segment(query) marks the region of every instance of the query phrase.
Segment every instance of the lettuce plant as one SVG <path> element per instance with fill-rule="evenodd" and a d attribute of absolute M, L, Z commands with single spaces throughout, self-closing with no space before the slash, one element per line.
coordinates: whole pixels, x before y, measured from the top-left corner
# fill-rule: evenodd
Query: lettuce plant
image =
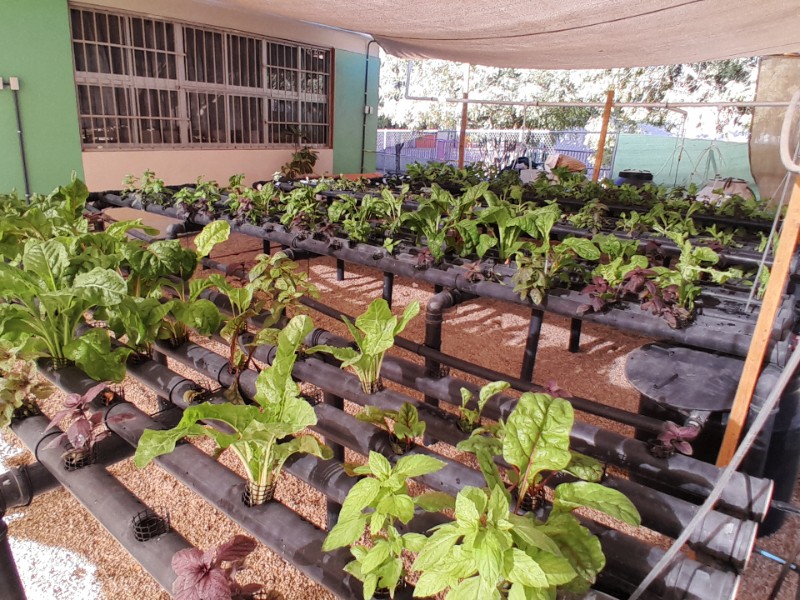
<path fill-rule="evenodd" d="M 312 435 L 299 433 L 305 428 L 315 425 L 317 421 L 313 408 L 301 398 L 299 385 L 292 380 L 292 371 L 296 358 L 296 350 L 314 326 L 308 316 L 298 316 L 293 318 L 278 336 L 277 351 L 273 364 L 259 373 L 256 383 L 255 405 L 215 404 L 205 403 L 187 408 L 180 422 L 172 429 L 160 431 L 146 430 L 139 441 L 134 462 L 141 469 L 156 457 L 173 451 L 177 442 L 184 437 L 208 436 L 214 440 L 220 453 L 230 447 L 244 467 L 248 481 L 260 487 L 269 487 L 275 484 L 286 460 L 296 453 L 306 453 L 325 458 L 332 458 L 332 452 Z M 225 432 L 212 427 L 213 421 L 228 425 Z"/>
<path fill-rule="evenodd" d="M 324 345 L 313 346 L 308 352 L 327 352 L 342 362 L 341 368 L 351 367 L 360 380 L 364 392 L 370 394 L 382 389 L 380 371 L 385 352 L 393 346 L 395 336 L 402 332 L 412 318 L 418 314 L 420 307 L 416 300 L 408 305 L 400 318 L 392 314 L 387 302 L 383 299 L 376 299 L 371 303 L 366 311 L 357 317 L 354 324 L 345 318 L 344 321 L 355 341 L 358 349 L 347 347 L 342 348 Z"/>
<path fill-rule="evenodd" d="M 367 476 L 352 487 L 341 508 L 338 521 L 323 542 L 323 551 L 329 551 L 349 545 L 354 558 L 344 569 L 363 583 L 363 600 L 371 599 L 376 589 L 388 590 L 392 599 L 398 584 L 404 577 L 403 550 L 418 552 L 426 540 L 424 535 L 416 533 L 400 533 L 397 523 L 406 524 L 414 517 L 416 507 L 431 511 L 439 511 L 453 506 L 453 498 L 440 492 L 429 492 L 413 497 L 409 494 L 407 479 L 436 472 L 445 466 L 444 462 L 425 455 L 414 455 L 401 458 L 393 467 L 385 457 L 374 451 L 369 454 L 368 464 L 352 469 L 357 474 Z M 366 534 L 369 544 L 356 543 Z"/>
<path fill-rule="evenodd" d="M 33 362 L 29 360 L 24 348 L 15 346 L 8 341 L 0 339 L 0 428 L 8 426 L 15 415 L 27 409 L 33 411 L 36 406 L 36 401 L 50 396 L 54 390 L 53 386 L 35 376 L 35 367 Z"/>

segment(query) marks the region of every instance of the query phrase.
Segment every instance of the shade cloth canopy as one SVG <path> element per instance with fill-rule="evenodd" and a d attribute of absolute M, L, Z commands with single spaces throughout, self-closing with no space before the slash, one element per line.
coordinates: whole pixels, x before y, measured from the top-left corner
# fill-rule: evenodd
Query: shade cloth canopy
<path fill-rule="evenodd" d="M 210 4 L 223 4 L 372 35 L 388 53 L 405 58 L 434 58 L 500 67 L 556 69 L 630 67 L 697 62 L 706 60 L 800 52 L 800 0 L 473 0 L 204 0 Z"/>

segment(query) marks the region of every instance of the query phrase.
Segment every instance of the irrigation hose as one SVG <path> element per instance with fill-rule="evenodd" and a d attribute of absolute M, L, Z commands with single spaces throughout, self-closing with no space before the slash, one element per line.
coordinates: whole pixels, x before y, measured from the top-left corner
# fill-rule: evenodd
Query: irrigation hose
<path fill-rule="evenodd" d="M 800 363 L 800 352 L 794 352 L 767 399 L 734 455 L 731 461 L 723 470 L 717 482 L 711 492 L 683 532 L 645 578 L 629 598 L 629 600 L 637 600 L 655 580 L 672 562 L 690 537 L 694 530 L 713 508 L 736 470 L 740 465 L 777 404 L 790 380 L 794 375 Z"/>

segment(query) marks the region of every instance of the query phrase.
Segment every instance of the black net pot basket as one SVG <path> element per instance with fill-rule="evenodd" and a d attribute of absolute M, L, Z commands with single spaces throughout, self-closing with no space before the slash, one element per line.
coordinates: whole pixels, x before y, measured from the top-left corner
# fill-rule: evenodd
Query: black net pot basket
<path fill-rule="evenodd" d="M 276 590 L 272 589 L 268 590 L 264 588 L 246 596 L 247 600 L 285 600 L 285 596 Z"/>
<path fill-rule="evenodd" d="M 255 506 L 263 504 L 272 500 L 274 496 L 276 482 L 272 482 L 271 484 L 261 485 L 251 481 L 248 481 L 244 491 L 242 494 L 242 502 L 247 506 Z"/>
<path fill-rule="evenodd" d="M 62 457 L 64 468 L 68 471 L 74 471 L 92 464 L 95 462 L 95 455 L 94 446 L 77 449 L 73 448 L 71 444 L 67 443 L 66 450 Z"/>
<path fill-rule="evenodd" d="M 169 511 L 165 509 L 161 509 L 157 511 L 153 509 L 148 508 L 138 513 L 132 520 L 132 526 L 135 539 L 141 542 L 148 541 L 168 532 L 170 529 L 170 520 Z"/>

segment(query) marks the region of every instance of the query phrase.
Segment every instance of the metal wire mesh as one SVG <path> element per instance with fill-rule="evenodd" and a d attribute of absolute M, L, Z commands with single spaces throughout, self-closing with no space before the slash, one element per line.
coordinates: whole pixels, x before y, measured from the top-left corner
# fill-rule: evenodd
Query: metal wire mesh
<path fill-rule="evenodd" d="M 598 133 L 583 131 L 506 130 L 467 130 L 465 144 L 465 164 L 480 162 L 500 168 L 513 164 L 518 157 L 528 157 L 532 163 L 542 164 L 550 154 L 557 153 L 573 157 L 587 165 L 587 171 L 591 176 L 596 148 Z M 458 164 L 459 132 L 451 130 L 392 130 L 384 129 L 377 132 L 377 170 L 383 172 L 405 172 L 407 165 L 416 162 L 424 163 L 433 161 Z M 610 167 L 602 167 L 600 178 L 610 176 Z M 616 136 L 612 134 L 611 144 L 615 144 Z"/>

